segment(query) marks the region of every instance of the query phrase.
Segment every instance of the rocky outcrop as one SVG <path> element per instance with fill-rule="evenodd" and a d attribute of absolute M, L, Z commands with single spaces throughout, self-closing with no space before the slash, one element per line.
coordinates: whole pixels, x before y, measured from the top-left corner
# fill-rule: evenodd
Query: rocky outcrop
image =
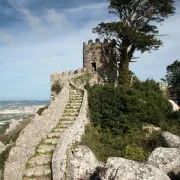
<path fill-rule="evenodd" d="M 40 142 L 43 139 L 48 135 L 51 130 L 55 127 L 63 113 L 69 98 L 69 86 L 70 85 L 66 84 L 57 98 L 51 104 L 48 109 L 45 110 L 42 114 L 42 116 L 36 116 L 26 127 L 20 134 L 19 138 L 17 139 L 15 147 L 12 148 L 9 154 L 9 158 L 5 164 L 4 176 L 4 180 L 21 180 L 22 178 L 23 173 L 25 169 L 27 160 L 33 155 L 36 147 Z"/>
<path fill-rule="evenodd" d="M 100 176 L 101 180 L 107 180 L 111 179 L 116 180 L 145 180 L 149 179 L 154 180 L 170 180 L 168 176 L 162 171 L 153 166 L 140 163 L 122 158 L 116 157 L 110 157 L 112 158 L 108 158 L 105 168 L 104 167 L 105 171 L 100 172 Z"/>
<path fill-rule="evenodd" d="M 18 120 L 12 119 L 11 120 L 9 124 L 9 127 L 6 131 L 6 133 L 10 133 L 16 130 L 17 127 L 20 126 L 20 122 Z M 20 119 L 21 121 L 24 119 Z"/>
<path fill-rule="evenodd" d="M 97 160 L 92 152 L 88 147 L 84 146 L 78 146 L 78 148 L 70 150 L 69 156 L 67 162 L 67 180 L 76 180 L 78 179 L 89 180 L 89 177 L 93 174 L 96 167 L 100 166 L 100 164 L 98 160 Z"/>
<path fill-rule="evenodd" d="M 164 173 L 168 174 L 174 172 L 172 173 L 176 174 L 180 173 L 180 150 L 175 148 L 156 148 L 151 154 L 149 158 L 148 159 L 148 164 L 156 167 L 163 171 Z"/>
<path fill-rule="evenodd" d="M 62 135 L 58 141 L 57 146 L 54 152 L 52 160 L 53 179 L 54 180 L 61 180 L 63 179 L 65 174 L 66 174 L 67 160 L 68 150 L 71 149 L 72 144 L 77 141 L 80 141 L 81 137 L 85 130 L 85 127 L 88 122 L 87 115 L 88 102 L 87 101 L 87 91 L 84 89 L 80 89 L 71 83 L 71 85 L 78 89 L 84 93 L 82 104 L 77 118 L 73 125 L 64 131 Z"/>
<path fill-rule="evenodd" d="M 164 132 L 162 133 L 162 137 L 163 137 L 165 141 L 168 146 L 168 147 L 173 148 L 179 148 L 180 150 L 180 137 L 172 134 L 169 132 Z"/>

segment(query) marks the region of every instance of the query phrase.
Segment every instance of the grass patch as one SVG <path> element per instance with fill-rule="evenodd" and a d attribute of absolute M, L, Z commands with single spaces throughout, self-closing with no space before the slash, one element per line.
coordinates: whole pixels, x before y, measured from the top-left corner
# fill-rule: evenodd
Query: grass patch
<path fill-rule="evenodd" d="M 165 147 L 165 144 L 159 132 L 154 133 L 150 136 L 146 138 L 146 132 L 140 129 L 137 129 L 130 133 L 127 133 L 123 135 L 114 135 L 110 132 L 104 131 L 99 127 L 95 127 L 92 125 L 90 125 L 86 127 L 85 133 L 82 137 L 80 144 L 81 145 L 85 145 L 89 147 L 94 153 L 98 160 L 105 163 L 108 157 L 122 157 L 127 159 L 134 160 L 141 162 L 144 162 L 152 151 L 157 147 Z"/>
<path fill-rule="evenodd" d="M 41 116 L 43 111 L 47 109 L 48 109 L 49 105 L 47 105 L 39 109 L 36 113 L 40 116 Z"/>

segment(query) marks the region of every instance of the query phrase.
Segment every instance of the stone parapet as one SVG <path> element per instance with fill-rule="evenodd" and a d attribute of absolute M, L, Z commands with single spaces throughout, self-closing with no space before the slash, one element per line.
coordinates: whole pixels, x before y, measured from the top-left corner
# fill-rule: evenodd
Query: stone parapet
<path fill-rule="evenodd" d="M 51 130 L 55 127 L 62 115 L 64 111 L 68 101 L 69 97 L 69 85 L 70 84 L 66 83 L 57 98 L 50 104 L 49 108 L 42 113 L 42 116 L 36 116 L 26 127 L 20 134 L 19 138 L 17 139 L 15 147 L 12 148 L 9 154 L 8 160 L 5 164 L 4 176 L 4 180 L 22 180 L 23 173 L 25 169 L 28 159 L 34 154 L 36 146 L 40 143 L 42 139 L 44 139 Z"/>
<path fill-rule="evenodd" d="M 51 74 L 50 81 L 50 92 L 51 102 L 54 101 L 54 100 L 56 97 L 57 96 L 55 92 L 52 91 L 52 87 L 54 83 L 55 84 L 58 81 L 60 85 L 61 86 L 63 87 L 65 83 L 69 80 L 71 80 L 87 72 L 87 69 L 85 68 L 81 68 L 83 69 L 78 69 L 74 71 L 72 70 L 69 71 L 65 71 L 61 73 L 57 73 L 57 72 L 53 74 Z"/>
<path fill-rule="evenodd" d="M 69 150 L 70 150 L 73 143 L 77 141 L 80 141 L 82 134 L 84 134 L 86 124 L 88 123 L 87 112 L 88 107 L 87 96 L 87 91 L 84 89 L 77 88 L 73 83 L 70 84 L 80 91 L 83 91 L 84 93 L 83 100 L 79 114 L 76 120 L 73 124 L 74 125 L 70 126 L 67 130 L 66 129 L 59 140 L 56 148 L 53 155 L 52 161 L 53 179 L 54 180 L 60 180 L 64 179 L 64 176 L 66 172 L 67 155 Z"/>

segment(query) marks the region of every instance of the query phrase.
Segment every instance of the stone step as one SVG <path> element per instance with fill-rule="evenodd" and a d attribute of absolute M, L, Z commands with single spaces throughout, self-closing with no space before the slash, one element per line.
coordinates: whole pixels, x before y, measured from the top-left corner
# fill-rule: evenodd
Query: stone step
<path fill-rule="evenodd" d="M 55 149 L 55 146 L 53 145 L 41 145 L 41 147 L 40 145 L 36 151 L 39 153 L 44 153 L 42 154 L 49 153 Z"/>
<path fill-rule="evenodd" d="M 73 117 L 71 116 L 76 116 L 80 113 L 78 112 L 65 112 L 64 111 L 63 116 L 68 116 Z"/>
<path fill-rule="evenodd" d="M 66 124 L 65 125 L 61 124 L 57 126 L 59 127 L 58 128 L 66 130 L 64 129 L 66 129 L 70 126 Z"/>
<path fill-rule="evenodd" d="M 70 89 L 69 93 L 71 94 L 75 93 L 74 94 L 80 93 L 82 92 L 78 92 L 80 91 Z"/>
<path fill-rule="evenodd" d="M 75 105 L 80 106 L 81 106 L 82 103 L 80 102 L 68 102 L 67 106 L 77 106 Z"/>
<path fill-rule="evenodd" d="M 49 144 L 56 145 L 58 141 L 58 138 L 48 138 L 44 140 L 44 143 Z M 61 132 L 60 132 L 61 134 L 63 133 Z"/>
<path fill-rule="evenodd" d="M 58 125 L 70 125 L 74 123 L 74 121 L 63 121 Z"/>
<path fill-rule="evenodd" d="M 75 95 L 82 96 L 83 94 L 83 93 L 76 91 L 71 91 L 70 90 L 69 95 Z"/>
<path fill-rule="evenodd" d="M 69 93 L 69 96 L 77 96 L 82 97 L 83 95 L 84 94 L 80 93 L 76 92 L 78 93 Z"/>
<path fill-rule="evenodd" d="M 33 157 L 28 161 L 28 165 L 31 167 L 43 165 L 47 164 L 51 162 L 51 155 L 47 154 L 46 155 L 42 154 L 38 155 L 34 157 Z"/>
<path fill-rule="evenodd" d="M 76 116 L 63 116 L 60 120 L 60 122 L 65 121 L 73 121 L 78 117 Z"/>
<path fill-rule="evenodd" d="M 73 118 L 74 117 L 75 119 L 78 115 L 78 113 L 74 114 L 76 113 L 72 114 L 74 113 L 69 114 L 71 113 L 64 113 L 62 117 L 60 118 L 63 119 Z"/>
<path fill-rule="evenodd" d="M 73 102 L 81 103 L 82 102 L 82 98 L 80 99 L 70 99 L 69 98 L 68 103 Z"/>
<path fill-rule="evenodd" d="M 67 104 L 66 109 L 78 109 L 79 110 L 81 106 L 79 105 L 68 105 Z"/>
<path fill-rule="evenodd" d="M 81 100 L 76 99 L 72 100 L 72 99 L 67 102 L 69 103 L 81 103 L 82 102 L 82 98 Z"/>
<path fill-rule="evenodd" d="M 75 88 L 70 87 L 70 91 L 75 92 L 73 91 L 77 92 L 81 92 Z"/>
<path fill-rule="evenodd" d="M 63 113 L 79 113 L 79 110 L 77 109 L 65 109 L 65 112 Z"/>
<path fill-rule="evenodd" d="M 77 99 L 82 100 L 83 98 L 83 96 L 76 96 L 72 95 L 74 96 L 70 95 L 69 98 L 70 99 L 76 100 Z"/>
<path fill-rule="evenodd" d="M 82 98 L 69 98 L 68 102 L 82 102 Z"/>
<path fill-rule="evenodd" d="M 62 133 L 60 132 L 51 132 L 46 136 L 49 138 L 53 138 L 54 137 L 59 138 L 60 137 Z"/>
<path fill-rule="evenodd" d="M 56 127 L 58 128 L 55 128 L 51 131 L 54 132 L 59 132 L 63 133 L 64 131 L 64 129 L 62 128 Z"/>
<path fill-rule="evenodd" d="M 77 95 L 79 94 L 70 94 L 69 97 L 72 98 L 82 98 L 84 96 L 81 94 Z"/>
<path fill-rule="evenodd" d="M 77 94 L 73 93 L 75 94 L 69 94 L 69 97 L 81 97 L 82 99 L 83 95 L 84 94 Z"/>
<path fill-rule="evenodd" d="M 81 93 L 75 92 L 77 93 L 73 92 L 71 92 L 70 91 L 69 96 L 75 96 L 73 95 L 78 96 L 83 96 L 83 94 Z"/>
<path fill-rule="evenodd" d="M 51 180 L 53 178 L 49 177 L 49 175 L 47 176 L 43 176 L 29 177 L 24 177 L 23 180 Z"/>
<path fill-rule="evenodd" d="M 63 117 L 62 115 L 62 119 L 64 116 L 68 117 L 66 116 L 74 117 L 72 116 L 77 117 L 79 113 L 80 112 L 64 112 Z"/>
<path fill-rule="evenodd" d="M 41 176 L 50 174 L 51 172 L 50 166 L 35 166 L 37 167 L 27 168 L 24 175 L 28 177 L 35 176 Z"/>

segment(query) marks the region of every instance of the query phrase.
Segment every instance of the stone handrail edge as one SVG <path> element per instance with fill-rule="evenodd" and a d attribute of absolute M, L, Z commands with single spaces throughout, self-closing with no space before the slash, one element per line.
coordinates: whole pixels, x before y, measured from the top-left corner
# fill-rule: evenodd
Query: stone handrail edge
<path fill-rule="evenodd" d="M 58 143 L 53 155 L 52 161 L 53 179 L 54 180 L 63 180 L 64 178 L 64 173 L 66 172 L 66 168 L 67 154 L 69 149 L 71 148 L 72 144 L 76 142 L 81 140 L 81 136 L 83 135 L 85 130 L 85 126 L 89 123 L 87 116 L 88 105 L 87 94 L 87 90 L 79 88 L 71 82 L 70 83 L 71 85 L 78 90 L 82 92 L 83 90 L 84 94 L 83 99 L 80 111 L 78 116 L 72 126 L 71 126 L 66 130 L 64 132 L 58 141 Z"/>
<path fill-rule="evenodd" d="M 42 113 L 42 116 L 36 116 L 26 127 L 20 134 L 16 142 L 16 146 L 12 148 L 9 154 L 9 157 L 5 164 L 4 173 L 4 180 L 21 180 L 24 172 L 27 160 L 34 154 L 36 146 L 40 143 L 42 139 L 44 139 L 51 130 L 55 127 L 63 113 L 68 102 L 69 96 L 69 83 L 67 82 L 64 86 L 62 90 L 56 99 L 50 104 L 49 108 Z M 59 105 L 58 109 L 57 105 Z"/>

